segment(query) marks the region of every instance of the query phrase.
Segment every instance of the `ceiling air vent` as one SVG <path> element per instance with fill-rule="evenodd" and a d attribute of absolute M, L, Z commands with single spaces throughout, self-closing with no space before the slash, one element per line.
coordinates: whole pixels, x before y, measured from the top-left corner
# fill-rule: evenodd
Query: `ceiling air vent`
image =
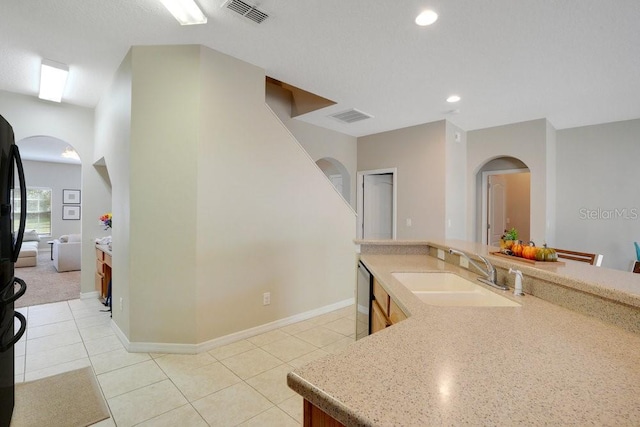
<path fill-rule="evenodd" d="M 352 109 L 346 111 L 339 113 L 334 114 L 330 116 L 345 123 L 352 123 L 363 120 L 368 119 L 374 117 L 358 110 Z"/>
<path fill-rule="evenodd" d="M 267 14 L 253 6 L 241 0 L 229 0 L 224 3 L 222 7 L 226 8 L 239 14 L 257 23 L 261 23 L 269 17 Z"/>

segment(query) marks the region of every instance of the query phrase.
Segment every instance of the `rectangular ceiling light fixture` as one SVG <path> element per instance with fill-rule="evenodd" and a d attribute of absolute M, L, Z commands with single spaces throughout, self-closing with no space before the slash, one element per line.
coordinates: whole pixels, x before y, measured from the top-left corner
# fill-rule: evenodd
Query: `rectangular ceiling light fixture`
<path fill-rule="evenodd" d="M 69 69 L 67 65 L 44 59 L 43 58 L 41 65 L 40 87 L 39 98 L 55 102 L 61 102 L 62 96 L 66 83 L 69 71 Z"/>
<path fill-rule="evenodd" d="M 195 2 L 194 0 L 160 0 L 162 3 L 177 20 L 182 25 L 186 25 L 207 24 L 207 18 Z"/>

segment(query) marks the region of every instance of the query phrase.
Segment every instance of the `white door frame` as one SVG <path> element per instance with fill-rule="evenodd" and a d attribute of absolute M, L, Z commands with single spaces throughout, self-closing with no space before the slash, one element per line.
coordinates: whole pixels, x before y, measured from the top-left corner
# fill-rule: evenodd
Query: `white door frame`
<path fill-rule="evenodd" d="M 357 171 L 357 185 L 356 189 L 357 197 L 356 203 L 357 221 L 357 239 L 363 239 L 363 223 L 362 219 L 363 203 L 363 196 L 364 176 L 369 175 L 392 174 L 392 223 L 392 239 L 396 240 L 397 216 L 397 168 L 388 168 L 384 169 L 380 169 L 363 171 Z"/>
<path fill-rule="evenodd" d="M 488 184 L 489 176 L 496 175 L 523 173 L 531 172 L 528 168 L 520 168 L 516 169 L 511 169 L 488 171 L 483 171 L 482 174 L 481 194 L 482 200 L 482 207 L 481 232 L 482 244 L 487 245 L 488 239 L 487 240 L 488 220 Z"/>

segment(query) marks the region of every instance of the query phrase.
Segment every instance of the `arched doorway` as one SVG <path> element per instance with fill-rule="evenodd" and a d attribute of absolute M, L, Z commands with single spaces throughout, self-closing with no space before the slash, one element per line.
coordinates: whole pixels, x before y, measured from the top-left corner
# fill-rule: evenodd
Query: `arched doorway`
<path fill-rule="evenodd" d="M 81 161 L 79 156 L 72 145 L 65 141 L 48 135 L 38 135 L 21 139 L 17 143 L 25 169 L 27 187 L 34 193 L 48 193 L 48 202 L 32 203 L 33 209 L 37 209 L 39 213 L 29 212 L 27 218 L 40 216 L 49 218 L 50 223 L 38 232 L 44 238 L 57 237 L 63 235 L 80 233 L 81 227 L 82 181 L 81 174 Z"/>
<path fill-rule="evenodd" d="M 318 166 L 331 182 L 337 190 L 350 205 L 351 203 L 351 178 L 345 166 L 337 160 L 329 157 L 325 157 L 316 161 L 317 166 Z"/>
<path fill-rule="evenodd" d="M 527 165 L 519 159 L 512 157 L 504 156 L 489 160 L 480 168 L 476 176 L 477 199 L 479 203 L 476 229 L 478 233 L 476 239 L 484 244 L 497 245 L 505 230 L 515 228 L 518 232 L 518 239 L 526 241 L 530 240 L 530 210 L 531 190 L 530 171 Z"/>
<path fill-rule="evenodd" d="M 35 264 L 21 268 L 17 275 L 26 281 L 28 290 L 24 297 L 19 300 L 20 306 L 31 306 L 78 298 L 80 294 L 81 271 L 79 267 L 81 258 L 81 227 L 83 211 L 82 176 L 82 167 L 79 155 L 72 145 L 63 140 L 48 135 L 39 135 L 24 138 L 16 142 L 21 154 L 27 188 L 27 230 L 36 230 L 37 236 L 31 240 L 36 243 L 37 251 Z M 54 248 L 56 240 L 63 243 L 62 236 L 66 236 L 69 245 L 64 251 L 57 251 L 58 247 Z M 74 265 L 73 269 L 67 269 L 70 264 Z M 59 265 L 64 256 L 66 260 Z M 73 235 L 72 241 L 68 240 Z M 58 269 L 64 265 L 64 269 Z"/>

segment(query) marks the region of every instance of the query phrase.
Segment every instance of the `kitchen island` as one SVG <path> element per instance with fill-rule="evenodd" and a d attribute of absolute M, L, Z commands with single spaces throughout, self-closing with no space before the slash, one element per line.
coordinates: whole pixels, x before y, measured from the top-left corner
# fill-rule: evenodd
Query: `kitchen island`
<path fill-rule="evenodd" d="M 393 277 L 391 273 L 401 271 L 449 271 L 474 280 L 476 274 L 430 255 L 408 251 L 378 250 L 373 244 L 370 251 L 363 251 L 361 258 L 373 275 L 409 318 L 356 342 L 341 353 L 325 357 L 289 373 L 287 383 L 311 405 L 344 425 L 382 426 L 471 425 L 567 425 L 640 425 L 640 335 L 622 327 L 532 296 L 516 297 L 510 291 L 501 294 L 520 303 L 520 307 L 440 307 L 425 304 Z M 566 266 L 561 272 L 523 267 L 527 272 L 524 283 L 536 280 L 534 274 L 570 281 L 570 286 L 599 288 L 603 285 L 589 279 L 581 267 Z M 610 293 L 628 302 L 636 300 L 636 294 L 617 288 L 615 284 L 595 291 Z M 473 254 L 485 250 L 482 245 L 455 243 L 458 248 Z M 429 254 L 455 242 L 425 242 Z M 599 271 L 593 277 L 606 274 Z"/>

